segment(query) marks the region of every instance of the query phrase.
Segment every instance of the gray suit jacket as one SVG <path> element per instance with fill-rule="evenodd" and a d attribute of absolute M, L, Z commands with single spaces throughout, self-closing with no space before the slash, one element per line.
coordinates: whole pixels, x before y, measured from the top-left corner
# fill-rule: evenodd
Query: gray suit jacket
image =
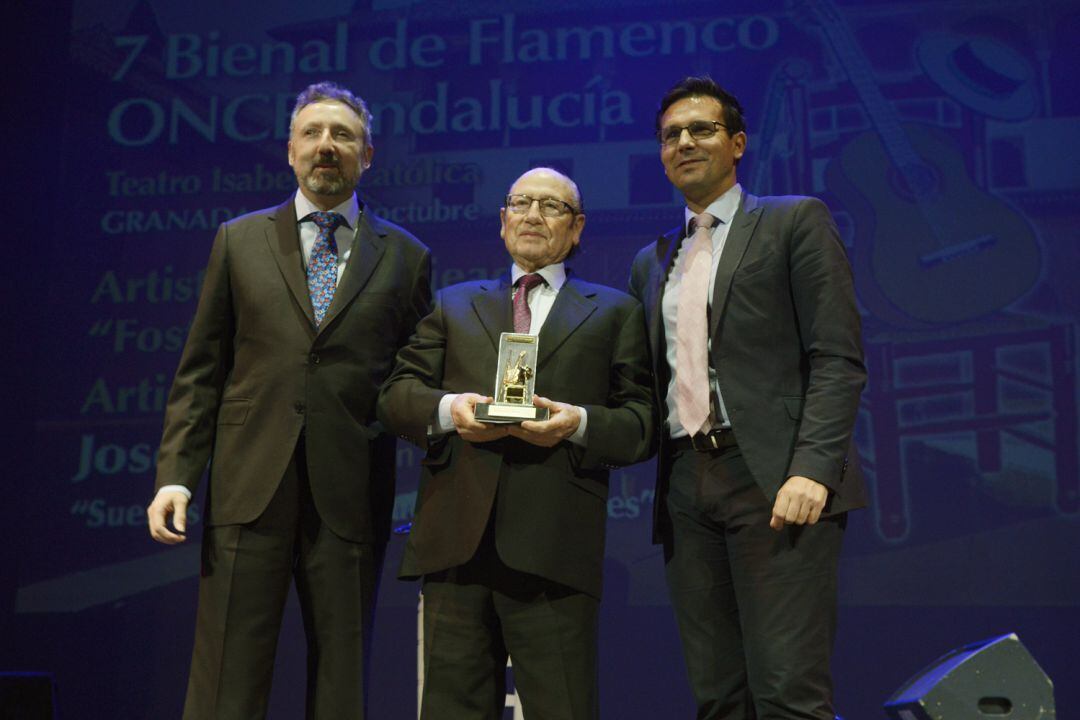
<path fill-rule="evenodd" d="M 408 232 L 369 213 L 362 213 L 352 252 L 322 326 L 315 329 L 292 197 L 278 207 L 252 213 L 223 224 L 215 237 L 197 309 L 169 397 L 155 485 L 180 484 L 194 491 L 209 461 L 210 465 L 206 517 L 210 525 L 245 523 L 258 517 L 271 499 L 304 431 L 312 496 L 321 517 L 335 533 L 349 539 L 368 542 L 386 539 L 394 492 L 394 440 L 377 425 L 374 408 L 379 387 L 392 367 L 393 357 L 430 306 L 430 252 Z"/>
<path fill-rule="evenodd" d="M 839 513 L 866 505 L 864 482 L 852 438 L 860 395 L 866 379 L 851 270 L 835 224 L 825 204 L 809 196 L 757 197 L 746 193 L 733 219 L 717 271 L 711 307 L 711 359 L 739 447 L 754 478 L 771 501 L 789 476 L 802 474 L 829 487 L 826 515 Z M 657 396 L 663 413 L 670 371 L 667 367 L 661 305 L 663 289 L 685 230 L 679 227 L 640 251 L 632 266 L 630 288 L 645 306 Z M 654 541 L 662 540 L 669 526 L 665 501 L 671 454 L 666 431 L 662 437 L 654 512 Z"/>

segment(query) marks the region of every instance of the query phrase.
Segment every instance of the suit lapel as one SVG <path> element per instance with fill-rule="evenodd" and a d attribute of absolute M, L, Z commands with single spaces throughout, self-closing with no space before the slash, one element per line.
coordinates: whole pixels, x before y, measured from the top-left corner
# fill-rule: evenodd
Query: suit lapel
<path fill-rule="evenodd" d="M 710 336 L 715 338 L 720 319 L 723 316 L 734 272 L 738 267 L 747 249 L 761 215 L 761 210 L 756 196 L 744 193 L 739 209 L 733 218 L 718 265 L 713 292 L 710 331 Z"/>
<path fill-rule="evenodd" d="M 596 309 L 596 305 L 585 285 L 572 277 L 568 277 L 566 282 L 560 290 L 540 332 L 538 366 L 543 364 L 549 356 L 563 344 L 566 340 Z M 493 347 L 497 350 L 501 333 L 511 331 L 513 326 L 512 304 L 509 278 L 504 276 L 497 281 L 493 281 L 472 299 L 472 305 Z"/>
<path fill-rule="evenodd" d="M 334 298 L 320 327 L 320 332 L 328 327 L 338 315 L 366 285 L 386 250 L 386 230 L 379 220 L 371 222 L 367 213 L 362 212 L 358 220 L 358 228 L 354 235 L 350 256 L 335 291 Z"/>
<path fill-rule="evenodd" d="M 684 228 L 670 231 L 658 239 L 656 247 L 656 262 L 651 269 L 652 275 L 649 280 L 645 305 L 648 312 L 648 334 L 655 368 L 659 366 L 662 350 L 663 328 L 663 310 L 662 305 L 664 285 L 671 271 L 676 252 L 685 235 Z"/>
<path fill-rule="evenodd" d="M 593 294 L 584 284 L 572 277 L 568 277 L 565 283 L 558 293 L 554 303 L 541 329 L 539 336 L 539 354 L 537 362 L 538 368 L 542 367 L 546 361 L 567 339 L 596 309 L 596 303 L 590 298 Z"/>
<path fill-rule="evenodd" d="M 297 303 L 308 319 L 309 327 L 314 328 L 314 315 L 307 284 L 297 227 L 297 221 L 293 196 L 276 209 L 272 217 L 274 229 L 266 231 L 266 239 L 272 254 L 286 284 Z"/>
<path fill-rule="evenodd" d="M 497 280 L 493 280 L 479 293 L 472 299 L 472 304 L 479 319 L 494 348 L 497 352 L 501 333 L 513 330 L 513 320 L 509 278 L 505 275 Z"/>

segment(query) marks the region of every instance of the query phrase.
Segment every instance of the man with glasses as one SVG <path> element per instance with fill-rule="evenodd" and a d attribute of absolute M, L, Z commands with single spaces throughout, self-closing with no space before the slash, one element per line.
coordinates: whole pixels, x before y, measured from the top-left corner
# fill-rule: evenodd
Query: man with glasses
<path fill-rule="evenodd" d="M 847 511 L 865 505 L 865 492 L 852 437 L 865 372 L 851 271 L 835 225 L 824 203 L 809 197 L 754 197 L 739 186 L 735 172 L 748 143 L 739 101 L 708 78 L 688 78 L 672 88 L 663 99 L 655 120 L 665 174 L 687 201 L 682 224 L 639 252 L 631 271 L 631 291 L 645 305 L 657 394 L 665 421 L 662 432 L 652 539 L 664 544 L 666 573 L 699 719 L 834 718 L 829 662 L 835 631 L 838 562 Z"/>
<path fill-rule="evenodd" d="M 424 675 L 421 718 L 502 718 L 506 660 L 512 656 L 515 682 L 526 718 L 597 718 L 597 626 L 603 558 L 609 469 L 645 460 L 651 453 L 654 424 L 643 311 L 640 304 L 624 293 L 578 279 L 564 263 L 578 245 L 585 222 L 580 193 L 572 180 L 552 169 L 530 169 L 513 184 L 500 212 L 503 240 L 514 264 L 501 280 L 462 283 L 439 291 L 433 312 L 422 320 L 379 397 L 379 416 L 386 425 L 426 450 L 413 524 L 404 553 L 401 577 L 424 577 Z M 508 370 L 499 366 L 499 338 L 503 331 L 538 335 L 534 405 L 549 410 L 549 420 L 494 425 L 476 420 L 476 404 L 492 402 L 491 385 Z"/>

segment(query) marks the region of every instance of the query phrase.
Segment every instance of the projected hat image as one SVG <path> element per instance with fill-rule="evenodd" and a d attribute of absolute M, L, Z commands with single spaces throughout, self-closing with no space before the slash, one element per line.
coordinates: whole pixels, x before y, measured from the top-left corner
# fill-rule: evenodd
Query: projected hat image
<path fill-rule="evenodd" d="M 1031 117 L 1036 111 L 1038 101 L 1031 64 L 1019 53 L 996 39 L 985 37 L 971 37 L 943 32 L 930 32 L 920 38 L 917 48 L 917 54 L 920 64 L 933 81 L 958 102 L 984 115 L 1001 120 L 1021 120 Z"/>

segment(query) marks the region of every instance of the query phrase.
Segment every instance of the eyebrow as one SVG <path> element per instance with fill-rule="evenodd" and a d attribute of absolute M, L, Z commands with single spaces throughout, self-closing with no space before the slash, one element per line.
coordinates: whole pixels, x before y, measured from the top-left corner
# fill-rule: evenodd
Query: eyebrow
<path fill-rule="evenodd" d="M 301 129 L 320 128 L 327 127 L 334 130 L 342 129 L 351 132 L 356 132 L 349 125 L 337 122 L 329 123 L 322 123 L 314 120 L 310 120 L 298 126 Z"/>
<path fill-rule="evenodd" d="M 566 199 L 552 195 L 536 195 L 526 192 L 509 192 L 507 196 L 512 196 L 517 195 L 529 197 L 540 201 L 547 200 L 555 200 L 573 206 L 575 202 L 574 198 Z"/>
<path fill-rule="evenodd" d="M 679 126 L 684 127 L 689 124 L 700 121 L 709 122 L 717 122 L 724 123 L 724 119 L 722 118 L 691 117 L 686 120 L 684 125 L 673 121 L 673 120 L 661 125 L 662 129 L 664 127 Z"/>

